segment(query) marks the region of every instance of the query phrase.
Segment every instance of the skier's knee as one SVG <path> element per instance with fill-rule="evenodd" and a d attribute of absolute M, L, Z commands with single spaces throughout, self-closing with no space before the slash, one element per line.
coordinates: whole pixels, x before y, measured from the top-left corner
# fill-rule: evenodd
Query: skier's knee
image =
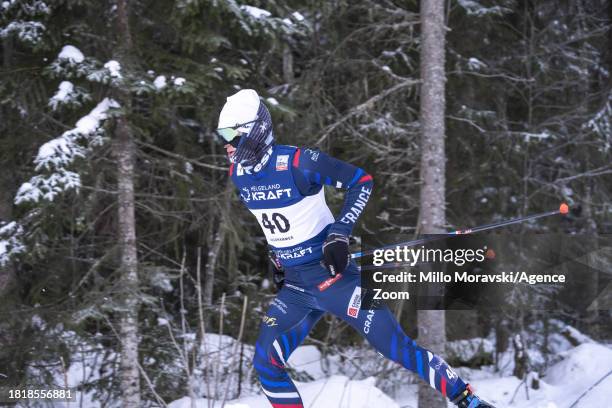
<path fill-rule="evenodd" d="M 283 364 L 279 362 L 277 358 L 275 358 L 273 354 L 269 352 L 269 348 L 263 347 L 259 344 L 256 344 L 254 356 L 252 361 L 255 368 L 258 371 L 273 369 L 276 370 L 280 369 L 284 369 Z"/>

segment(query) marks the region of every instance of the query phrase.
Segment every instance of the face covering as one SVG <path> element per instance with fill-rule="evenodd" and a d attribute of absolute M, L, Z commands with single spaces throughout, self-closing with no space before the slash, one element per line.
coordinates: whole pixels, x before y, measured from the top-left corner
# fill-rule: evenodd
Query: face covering
<path fill-rule="evenodd" d="M 256 170 L 269 152 L 274 142 L 271 116 L 267 108 L 254 90 L 242 90 L 229 97 L 221 112 L 217 131 L 217 135 L 223 139 L 225 143 L 229 143 L 237 148 L 231 159 L 232 162 L 240 164 L 243 168 Z"/>

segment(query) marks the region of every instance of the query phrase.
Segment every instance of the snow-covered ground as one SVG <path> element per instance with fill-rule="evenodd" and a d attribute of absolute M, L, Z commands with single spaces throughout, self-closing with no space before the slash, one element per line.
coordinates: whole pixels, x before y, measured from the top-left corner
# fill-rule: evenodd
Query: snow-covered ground
<path fill-rule="evenodd" d="M 321 408 L 341 407 L 346 408 L 369 408 L 375 406 L 379 406 L 387 408 L 400 408 L 399 404 L 375 387 L 373 378 L 362 380 L 351 380 L 347 377 L 335 375 L 327 378 L 306 383 L 296 382 L 306 407 Z M 225 408 L 270 408 L 270 404 L 264 396 L 251 396 L 232 401 L 226 404 Z M 192 408 L 191 402 L 188 396 L 169 404 L 169 408 Z M 209 401 L 203 398 L 196 401 L 196 408 L 221 408 L 221 403 L 209 406 Z"/>
<path fill-rule="evenodd" d="M 466 370 L 478 394 L 499 408 L 568 408 L 586 391 L 612 370 L 612 349 L 594 342 L 583 344 L 560 353 L 561 360 L 548 368 L 539 383 L 539 389 L 528 388 L 515 376 L 492 373 L 490 369 L 477 370 Z M 393 399 L 375 386 L 376 380 L 371 377 L 361 380 L 352 380 L 345 376 L 335 375 L 324 377 L 320 362 L 321 358 L 320 354 L 314 346 L 304 346 L 297 349 L 288 362 L 294 369 L 308 373 L 315 381 L 296 383 L 307 408 L 356 408 L 378 406 L 389 408 L 417 408 L 417 384 L 405 384 Z M 612 375 L 610 375 L 581 398 L 574 408 L 601 408 L 612 407 Z M 225 406 L 229 408 L 270 408 L 269 404 L 263 395 L 256 395 L 229 401 Z M 191 401 L 187 396 L 170 404 L 170 408 L 191 408 Z M 196 407 L 201 408 L 220 407 L 205 399 L 197 399 Z"/>
<path fill-rule="evenodd" d="M 598 343 L 570 327 L 571 337 L 582 343 L 575 347 L 561 334 L 550 334 L 548 344 L 552 354 L 548 356 L 548 364 L 543 366 L 544 359 L 536 347 L 528 350 L 534 366 L 539 364 L 541 376 L 538 389 L 533 389 L 511 374 L 513 369 L 512 348 L 501 355 L 496 369 L 492 366 L 485 366 L 478 369 L 455 367 L 460 376 L 471 383 L 478 394 L 499 408 L 612 408 L 612 347 Z M 375 351 L 367 347 L 346 349 L 337 354 L 323 356 L 315 345 L 306 345 L 298 348 L 291 356 L 288 362 L 293 377 L 301 379 L 295 382 L 307 408 L 360 408 L 373 407 L 396 408 L 417 408 L 417 379 L 406 370 L 381 358 Z M 269 403 L 260 391 L 250 363 L 254 352 L 252 345 L 241 345 L 232 337 L 208 334 L 199 351 L 209 357 L 198 362 L 194 380 L 194 395 L 213 395 L 205 388 L 202 376 L 206 373 L 210 381 L 226 392 L 218 392 L 216 401 L 199 398 L 192 402 L 187 396 L 168 403 L 169 408 L 221 408 L 223 395 L 228 395 L 228 400 L 224 406 L 230 408 L 270 408 Z M 66 331 L 62 333 L 67 345 L 74 352 L 65 373 L 58 369 L 55 376 L 57 385 L 75 387 L 85 386 L 85 392 L 77 392 L 77 403 L 55 403 L 54 407 L 84 406 L 88 408 L 121 406 L 118 396 L 110 397 L 104 404 L 99 396 L 106 393 L 96 387 L 100 380 L 111 378 L 118 367 L 118 356 L 96 342 L 86 342 L 74 333 Z M 475 352 L 491 352 L 492 336 L 487 339 L 460 340 L 449 345 L 449 355 L 467 362 Z M 240 346 L 244 357 L 241 398 L 230 400 L 236 391 L 235 355 Z M 171 362 L 163 368 L 166 372 L 175 371 L 174 377 L 181 377 L 182 371 Z M 40 373 L 32 371 L 30 377 L 40 377 Z M 538 345 L 537 335 L 530 343 Z M 188 348 L 197 347 L 191 339 Z M 161 319 L 160 325 L 168 324 Z M 146 366 L 153 361 L 145 361 Z"/>
<path fill-rule="evenodd" d="M 612 370 L 612 349 L 595 343 L 586 343 L 563 353 L 563 359 L 550 367 L 540 381 L 540 386 L 539 390 L 528 389 L 516 377 L 510 376 L 482 379 L 475 382 L 477 393 L 481 395 L 499 408 L 505 407 L 538 408 L 568 408 L 586 391 Z M 612 407 L 612 375 L 610 375 L 586 394 L 575 406 L 576 408 L 607 407 Z"/>

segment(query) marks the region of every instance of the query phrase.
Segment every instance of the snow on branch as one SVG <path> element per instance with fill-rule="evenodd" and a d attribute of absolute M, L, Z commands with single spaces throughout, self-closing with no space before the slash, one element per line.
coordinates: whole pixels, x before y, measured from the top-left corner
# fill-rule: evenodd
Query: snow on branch
<path fill-rule="evenodd" d="M 285 18 L 274 17 L 270 11 L 257 7 L 249 5 L 241 5 L 240 10 L 245 18 L 245 21 L 241 21 L 241 25 L 246 32 L 250 35 L 257 32 L 267 35 L 277 34 L 281 33 L 285 35 L 300 34 L 305 34 L 308 30 L 308 25 L 304 16 L 298 12 L 294 12 Z"/>
<path fill-rule="evenodd" d="M 13 21 L 5 27 L 0 29 L 0 38 L 5 38 L 14 33 L 20 41 L 33 45 L 37 44 L 42 38 L 43 33 L 45 30 L 44 24 L 36 21 Z"/>
<path fill-rule="evenodd" d="M 84 61 L 84 56 L 80 50 L 74 46 L 70 45 L 65 45 L 62 49 L 58 56 L 58 60 L 66 60 L 70 62 L 76 63 L 80 63 Z"/>
<path fill-rule="evenodd" d="M 16 205 L 25 202 L 39 202 L 42 200 L 49 201 L 53 201 L 55 197 L 66 191 L 73 189 L 78 190 L 81 185 L 80 177 L 77 173 L 64 169 L 60 169 L 55 173 L 53 173 L 48 176 L 38 175 L 31 178 L 29 182 L 23 183 L 19 189 L 15 201 Z"/>
<path fill-rule="evenodd" d="M 62 49 L 55 60 L 47 67 L 47 71 L 50 76 L 54 78 L 73 78 L 86 77 L 99 67 L 99 62 L 85 58 L 84 54 L 76 47 L 68 44 L 63 46 Z"/>
<path fill-rule="evenodd" d="M 71 133 L 67 132 L 61 136 L 46 143 L 39 148 L 38 154 L 34 161 L 36 165 L 36 170 L 39 171 L 45 168 L 49 170 L 58 169 L 67 166 L 73 162 L 76 157 L 85 158 L 85 149 L 77 144 L 74 135 Z"/>
<path fill-rule="evenodd" d="M 187 86 L 183 87 L 187 82 L 185 78 L 181 77 L 170 76 L 169 78 L 164 75 L 157 75 L 152 82 L 142 80 L 132 88 L 138 94 L 150 92 L 157 92 L 159 93 L 167 91 L 174 92 L 188 92 L 192 89 Z"/>
<path fill-rule="evenodd" d="M 466 10 L 467 14 L 472 15 L 478 17 L 489 15 L 496 15 L 500 16 L 504 14 L 511 13 L 512 9 L 507 7 L 499 6 L 488 7 L 484 6 L 477 1 L 473 0 L 458 0 L 459 5 Z"/>
<path fill-rule="evenodd" d="M 272 15 L 269 11 L 254 6 L 246 5 L 242 5 L 241 4 L 240 9 L 246 12 L 252 17 L 256 19 L 269 17 Z"/>
<path fill-rule="evenodd" d="M 583 125 L 583 128 L 587 128 L 591 130 L 605 139 L 606 150 L 610 149 L 611 138 L 612 132 L 612 92 L 609 93 L 608 99 L 603 108 L 598 111 L 588 122 Z"/>
<path fill-rule="evenodd" d="M 26 202 L 38 202 L 42 200 L 52 201 L 58 195 L 64 191 L 73 189 L 78 190 L 81 184 L 79 175 L 67 169 L 77 158 L 85 158 L 91 147 L 102 144 L 103 140 L 102 124 L 104 120 L 108 118 L 109 110 L 113 108 L 119 108 L 119 104 L 112 99 L 105 98 L 87 115 L 81 118 L 76 124 L 75 128 L 65 132 L 60 136 L 42 145 L 39 149 L 37 156 L 34 161 L 37 171 L 46 170 L 52 173 L 45 175 L 36 175 L 27 182 L 22 184 L 17 193 L 15 200 L 16 205 Z"/>
<path fill-rule="evenodd" d="M 73 83 L 69 81 L 62 81 L 59 85 L 57 92 L 54 95 L 49 101 L 48 105 L 54 111 L 58 110 L 61 106 L 71 106 L 80 107 L 85 102 L 91 100 L 91 96 L 86 91 L 79 87 L 75 87 Z"/>
<path fill-rule="evenodd" d="M 109 75 L 114 78 L 122 78 L 121 72 L 121 66 L 119 62 L 114 60 L 110 60 L 104 64 L 104 68 L 105 68 L 109 71 Z"/>
<path fill-rule="evenodd" d="M 22 242 L 21 238 L 23 234 L 23 230 L 22 226 L 15 222 L 3 223 L 0 222 L 0 267 L 6 265 L 12 256 L 21 253 L 25 251 L 25 247 Z"/>
<path fill-rule="evenodd" d="M 74 85 L 69 81 L 62 81 L 59 86 L 58 90 L 54 96 L 50 100 L 49 104 L 54 111 L 56 109 L 58 104 L 68 99 L 70 95 L 74 92 Z"/>
<path fill-rule="evenodd" d="M 50 9 L 48 5 L 43 1 L 39 0 L 22 1 L 10 0 L 5 0 L 0 3 L 0 11 L 7 13 L 11 11 L 15 11 L 19 14 L 31 16 L 40 15 L 46 15 L 50 14 Z"/>
<path fill-rule="evenodd" d="M 467 64 L 468 68 L 473 71 L 479 71 L 487 67 L 487 64 L 474 57 L 472 57 L 468 59 Z"/>
<path fill-rule="evenodd" d="M 5 0 L 0 3 L 0 22 L 9 24 L 4 27 L 0 26 L 0 39 L 13 36 L 22 43 L 36 47 L 41 43 L 46 29 L 45 25 L 40 21 L 35 20 L 46 19 L 51 12 L 49 6 L 44 2 L 40 0 Z"/>
<path fill-rule="evenodd" d="M 159 90 L 164 88 L 167 84 L 166 77 L 163 75 L 158 75 L 153 82 L 155 88 Z"/>
<path fill-rule="evenodd" d="M 107 118 L 109 109 L 114 108 L 119 108 L 120 106 L 116 101 L 110 98 L 104 98 L 89 114 L 77 121 L 75 129 L 68 132 L 85 136 L 91 136 L 101 126 L 101 122 Z"/>
<path fill-rule="evenodd" d="M 54 78 L 64 78 L 68 79 L 75 78 L 84 78 L 91 82 L 97 83 L 108 84 L 116 86 L 123 84 L 122 68 L 119 62 L 115 60 L 110 60 L 103 64 L 94 58 L 87 57 L 75 46 L 68 44 L 63 46 L 55 61 L 48 66 L 47 73 Z"/>

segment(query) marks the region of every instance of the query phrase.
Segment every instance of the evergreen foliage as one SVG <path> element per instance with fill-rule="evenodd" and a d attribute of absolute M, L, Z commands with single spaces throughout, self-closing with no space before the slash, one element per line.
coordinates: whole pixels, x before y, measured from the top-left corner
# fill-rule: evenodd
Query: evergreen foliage
<path fill-rule="evenodd" d="M 202 306 L 207 332 L 218 332 L 222 320 L 226 334 L 237 337 L 243 298 L 249 296 L 244 341 L 253 343 L 260 318 L 273 294 L 267 279 L 266 246 L 256 221 L 241 205 L 227 179 L 228 162 L 212 134 L 224 98 L 239 89 L 255 88 L 270 107 L 279 143 L 314 146 L 367 169 L 375 178 L 375 193 L 355 233 L 414 233 L 418 223 L 419 165 L 419 2 L 383 0 L 335 1 L 134 0 L 129 3 L 133 55 L 119 55 L 114 24 L 117 12 L 114 3 L 89 0 L 9 0 L 0 2 L 0 163 L 0 345 L 0 374 L 10 375 L 10 382 L 45 381 L 61 373 L 84 343 L 93 350 L 103 350 L 100 379 L 90 384 L 104 401 L 120 394 L 112 371 L 117 369 L 118 340 L 112 323 L 122 307 L 117 298 L 122 292 L 118 269 L 116 163 L 110 149 L 119 116 L 127 120 L 136 142 L 136 221 L 141 289 L 141 362 L 157 393 L 167 402 L 186 394 L 190 375 L 225 380 L 235 373 L 232 366 L 218 374 L 207 372 L 199 314 L 198 267 L 203 287 L 207 270 L 214 270 L 213 298 Z M 583 233 L 589 225 L 601 233 L 611 232 L 612 58 L 610 29 L 612 6 L 604 0 L 540 1 L 485 1 L 451 0 L 447 16 L 447 218 L 450 229 L 547 210 L 564 200 L 584 212 L 574 214 L 566 230 Z M 330 348 L 328 330 L 340 324 L 333 320 L 320 324 L 310 337 Z M 157 397 L 142 379 L 143 400 L 152 406 Z M 329 190 L 328 201 L 337 208 L 342 203 L 342 193 Z M 356 335 L 334 340 L 334 347 L 353 343 Z M 584 316 L 563 314 L 579 327 Z M 485 329 L 495 325 L 493 316 L 482 316 Z M 538 316 L 521 316 L 521 327 Z M 213 396 L 203 385 L 198 394 Z M 187 370 L 176 359 L 182 353 Z"/>

